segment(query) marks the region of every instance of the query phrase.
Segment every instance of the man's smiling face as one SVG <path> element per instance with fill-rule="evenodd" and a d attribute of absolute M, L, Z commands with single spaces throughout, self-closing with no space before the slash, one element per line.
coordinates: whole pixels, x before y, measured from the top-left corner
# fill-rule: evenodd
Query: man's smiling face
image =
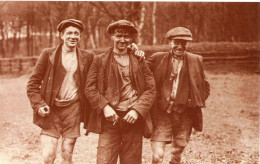
<path fill-rule="evenodd" d="M 114 43 L 114 49 L 119 52 L 125 51 L 126 50 L 128 45 L 132 42 L 132 37 L 129 31 L 128 31 L 124 29 L 118 28 L 120 29 L 116 29 L 114 33 L 111 38 L 112 38 L 112 39 Z"/>
<path fill-rule="evenodd" d="M 61 34 L 61 38 L 66 46 L 70 48 L 73 48 L 77 46 L 80 40 L 80 36 L 81 34 L 79 29 L 75 27 L 71 26 L 67 27 Z"/>
<path fill-rule="evenodd" d="M 173 39 L 170 41 L 171 49 L 172 47 L 172 52 L 177 56 L 183 56 L 185 51 L 186 51 L 187 47 L 187 42 L 186 40 L 178 39 Z"/>

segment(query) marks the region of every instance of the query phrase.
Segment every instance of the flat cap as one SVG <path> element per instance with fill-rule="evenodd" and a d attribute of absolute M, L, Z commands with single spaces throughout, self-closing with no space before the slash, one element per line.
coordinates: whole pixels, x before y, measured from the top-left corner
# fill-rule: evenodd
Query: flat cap
<path fill-rule="evenodd" d="M 133 23 L 129 21 L 125 20 L 119 20 L 117 21 L 112 23 L 108 25 L 107 30 L 108 34 L 113 34 L 115 29 L 119 28 L 120 27 L 124 27 L 129 30 L 132 34 L 136 34 L 138 32 Z"/>
<path fill-rule="evenodd" d="M 74 19 L 65 19 L 67 20 L 63 20 L 57 27 L 57 29 L 60 33 L 61 32 L 66 28 L 71 25 L 76 27 L 79 28 L 80 31 L 83 31 L 84 29 L 83 23 L 81 21 Z"/>
<path fill-rule="evenodd" d="M 182 27 L 176 27 L 170 30 L 166 33 L 166 38 L 170 40 L 171 39 L 178 39 L 190 41 L 192 40 L 192 35 L 189 29 Z"/>

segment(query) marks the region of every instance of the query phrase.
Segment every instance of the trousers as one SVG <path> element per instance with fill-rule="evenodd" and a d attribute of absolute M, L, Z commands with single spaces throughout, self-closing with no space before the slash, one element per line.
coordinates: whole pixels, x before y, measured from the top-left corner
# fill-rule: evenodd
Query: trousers
<path fill-rule="evenodd" d="M 134 124 L 130 124 L 126 122 L 122 119 L 127 113 L 126 111 L 117 111 L 118 117 L 119 115 L 119 120 L 116 124 L 103 118 L 102 123 L 102 132 L 99 136 L 97 156 L 97 164 L 116 164 L 119 156 L 120 164 L 141 164 L 142 152 L 142 119 L 138 118 Z"/>

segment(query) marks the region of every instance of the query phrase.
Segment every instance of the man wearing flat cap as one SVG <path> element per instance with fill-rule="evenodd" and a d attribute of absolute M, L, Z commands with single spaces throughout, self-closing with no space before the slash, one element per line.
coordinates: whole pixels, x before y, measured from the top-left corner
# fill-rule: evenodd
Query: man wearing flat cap
<path fill-rule="evenodd" d="M 88 118 L 89 105 L 84 94 L 84 90 L 86 77 L 94 56 L 93 52 L 82 50 L 77 47 L 81 37 L 81 33 L 84 28 L 81 21 L 73 19 L 68 19 L 61 22 L 57 27 L 62 43 L 55 47 L 43 49 L 41 53 L 34 69 L 29 79 L 27 86 L 27 92 L 33 111 L 33 122 L 41 128 L 42 128 L 41 135 L 41 139 L 42 151 L 45 164 L 54 163 L 56 156 L 56 151 L 58 143 L 58 138 L 62 137 L 61 153 L 62 155 L 62 163 L 72 163 L 72 156 L 74 147 L 76 140 L 80 135 L 80 122 L 83 121 L 86 123 Z"/>
<path fill-rule="evenodd" d="M 88 75 L 85 89 L 85 93 L 89 101 L 93 108 L 88 126 L 88 130 L 99 134 L 98 148 L 97 153 L 97 164 L 116 164 L 119 156 L 120 160 L 120 164 L 141 164 L 142 152 L 142 136 L 149 137 L 152 127 L 149 112 L 155 97 L 155 83 L 152 74 L 145 61 L 138 61 L 135 55 L 140 52 L 139 50 L 132 52 L 128 47 L 132 42 L 134 35 L 136 35 L 137 31 L 132 22 L 125 20 L 119 20 L 109 25 L 107 31 L 111 36 L 113 43 L 113 47 L 106 52 L 102 54 L 95 56 Z"/>
<path fill-rule="evenodd" d="M 153 73 L 156 84 L 157 94 L 156 101 L 153 106 L 151 112 L 154 129 L 151 138 L 151 143 L 153 155 L 152 156 L 153 164 L 158 164 L 163 162 L 164 152 L 166 144 L 172 144 L 171 160 L 170 164 L 176 164 L 181 162 L 181 155 L 185 147 L 189 142 L 191 133 L 193 128 L 198 131 L 202 131 L 202 115 L 201 108 L 205 107 L 205 103 L 210 91 L 209 84 L 205 76 L 203 66 L 202 57 L 198 55 L 186 52 L 188 41 L 192 41 L 192 34 L 187 28 L 181 27 L 176 27 L 167 32 L 166 36 L 172 49 L 168 52 L 158 52 L 149 57 L 147 62 L 150 69 Z"/>

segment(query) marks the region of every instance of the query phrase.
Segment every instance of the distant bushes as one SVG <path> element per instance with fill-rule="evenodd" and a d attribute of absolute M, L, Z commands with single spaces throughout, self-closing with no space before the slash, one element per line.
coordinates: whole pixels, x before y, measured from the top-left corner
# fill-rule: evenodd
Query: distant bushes
<path fill-rule="evenodd" d="M 205 54 L 211 54 L 228 52 L 232 53 L 233 52 L 255 52 L 260 51 L 260 42 L 203 42 L 199 43 L 190 43 L 187 51 L 194 53 Z M 152 54 L 156 52 L 163 51 L 168 51 L 170 50 L 170 46 L 168 45 L 156 45 L 154 46 L 150 45 L 147 45 L 143 46 L 138 47 L 145 52 L 146 54 L 146 56 L 150 56 Z M 108 48 L 100 48 L 102 49 L 98 49 L 92 50 L 97 54 L 99 54 L 104 52 L 108 50 Z"/>

